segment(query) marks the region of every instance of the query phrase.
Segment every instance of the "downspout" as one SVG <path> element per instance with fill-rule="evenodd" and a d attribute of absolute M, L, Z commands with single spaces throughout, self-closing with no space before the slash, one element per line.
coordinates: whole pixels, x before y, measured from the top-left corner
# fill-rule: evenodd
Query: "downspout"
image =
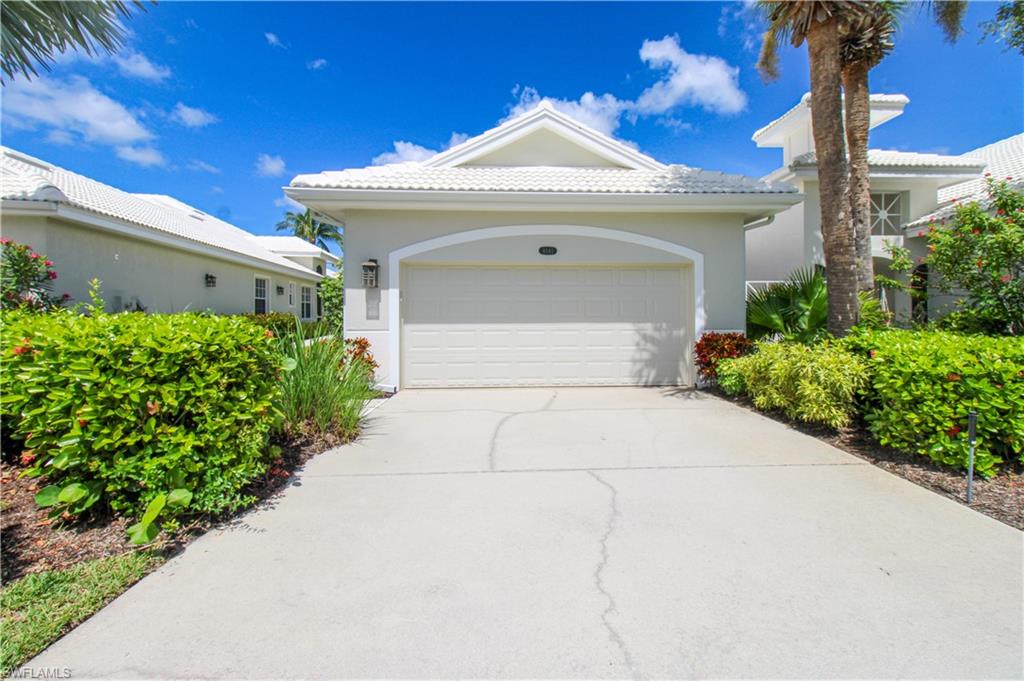
<path fill-rule="evenodd" d="M 766 226 L 774 222 L 776 216 L 774 214 L 765 217 L 756 219 L 752 221 L 743 223 L 743 227 L 745 231 Z"/>

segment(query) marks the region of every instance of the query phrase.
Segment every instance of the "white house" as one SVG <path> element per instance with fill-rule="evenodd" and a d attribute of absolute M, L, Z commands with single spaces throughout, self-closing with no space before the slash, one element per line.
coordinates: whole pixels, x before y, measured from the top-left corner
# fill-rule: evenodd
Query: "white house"
<path fill-rule="evenodd" d="M 348 267 L 345 279 L 345 335 L 369 337 L 381 366 L 378 379 L 386 387 L 558 385 L 645 385 L 694 383 L 692 343 L 704 330 L 743 330 L 745 323 L 744 282 L 746 232 L 802 200 L 792 185 L 663 163 L 543 105 L 422 162 L 323 172 L 295 177 L 285 193 L 333 222 L 344 225 Z"/>
<path fill-rule="evenodd" d="M 58 276 L 55 293 L 68 292 L 73 301 L 88 301 L 89 280 L 99 278 L 108 310 L 143 309 L 153 312 L 210 311 L 221 313 L 287 311 L 309 320 L 318 318 L 316 288 L 327 263 L 338 261 L 335 256 L 293 237 L 259 237 L 166 195 L 129 193 L 5 147 L 0 147 L 0 232 L 4 237 L 26 244 L 54 261 Z"/>
<path fill-rule="evenodd" d="M 938 208 L 946 215 L 952 198 L 970 201 L 984 197 L 983 173 L 987 170 L 999 177 L 1010 175 L 1019 180 L 1024 176 L 1024 135 L 1018 135 L 958 156 L 876 149 L 869 149 L 870 182 L 872 194 L 872 249 L 876 273 L 889 274 L 890 257 L 885 248 L 885 241 L 906 246 L 914 257 L 923 255 L 926 248 L 920 226 L 932 220 Z M 824 264 L 817 173 L 810 116 L 810 97 L 806 94 L 795 107 L 754 133 L 753 140 L 759 147 L 782 149 L 782 166 L 765 177 L 768 182 L 786 181 L 795 184 L 804 196 L 804 200 L 776 216 L 770 225 L 747 233 L 746 248 L 748 287 L 752 289 L 772 281 L 784 280 L 797 267 Z M 871 128 L 876 127 L 902 114 L 909 100 L 902 94 L 877 94 L 871 96 Z M 910 296 L 890 294 L 886 301 L 898 318 L 910 318 Z M 938 294 L 934 292 L 928 313 L 933 316 L 941 307 Z"/>

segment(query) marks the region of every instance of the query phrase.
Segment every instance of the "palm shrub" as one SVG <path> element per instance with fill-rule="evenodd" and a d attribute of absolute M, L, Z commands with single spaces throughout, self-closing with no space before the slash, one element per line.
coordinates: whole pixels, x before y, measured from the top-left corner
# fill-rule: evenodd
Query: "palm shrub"
<path fill-rule="evenodd" d="M 751 398 L 758 409 L 781 410 L 788 418 L 837 428 L 847 426 L 856 412 L 856 396 L 868 383 L 867 363 L 848 350 L 831 342 L 810 345 L 798 343 L 759 342 L 754 353 L 734 359 L 723 360 L 718 366 L 719 385 L 730 395 L 743 394 Z"/>
<path fill-rule="evenodd" d="M 751 294 L 747 302 L 747 336 L 754 340 L 770 338 L 805 343 L 816 342 L 828 337 L 828 296 L 826 279 L 821 270 L 814 268 L 801 268 L 794 271 L 786 281 L 773 283 Z M 885 325 L 886 319 L 877 298 L 870 292 L 860 292 L 860 326 L 874 328 Z"/>
<path fill-rule="evenodd" d="M 282 379 L 279 407 L 283 417 L 284 431 L 294 434 L 310 431 L 336 434 L 349 440 L 357 434 L 361 414 L 366 404 L 373 396 L 373 369 L 377 366 L 359 339 L 346 341 L 339 337 L 332 336 L 308 340 L 304 336 L 301 326 L 295 323 L 291 331 L 281 336 L 279 346 L 286 359 L 288 369 Z"/>

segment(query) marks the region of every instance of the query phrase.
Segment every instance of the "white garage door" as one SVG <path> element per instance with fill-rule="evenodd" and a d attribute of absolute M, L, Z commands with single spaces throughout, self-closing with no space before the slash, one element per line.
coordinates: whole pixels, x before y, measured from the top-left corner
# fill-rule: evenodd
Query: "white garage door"
<path fill-rule="evenodd" d="M 614 267 L 533 267 L 405 266 L 402 309 L 402 384 L 407 387 L 571 385 L 669 385 L 691 382 L 686 349 L 690 293 L 689 270 L 677 267 L 618 266 Z"/>

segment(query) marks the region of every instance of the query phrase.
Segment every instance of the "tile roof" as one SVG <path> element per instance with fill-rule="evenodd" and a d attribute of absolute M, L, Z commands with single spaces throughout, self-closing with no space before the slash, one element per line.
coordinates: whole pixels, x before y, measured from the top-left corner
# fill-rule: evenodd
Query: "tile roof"
<path fill-rule="evenodd" d="M 778 117 L 757 130 L 752 134 L 752 139 L 756 140 L 763 135 L 791 118 L 803 109 L 810 110 L 811 93 L 807 92 L 802 96 L 800 101 L 794 106 Z M 903 94 L 888 94 L 881 93 L 877 94 L 871 94 L 869 100 L 871 104 L 882 104 L 897 105 L 909 103 L 909 99 Z"/>
<path fill-rule="evenodd" d="M 968 152 L 963 155 L 985 162 L 985 173 L 997 179 L 1009 179 L 1013 185 L 1024 187 L 1024 133 L 1020 133 Z M 987 206 L 986 177 L 981 177 L 959 183 L 940 189 L 938 193 L 939 209 L 909 223 L 906 228 L 918 227 L 949 216 L 955 212 L 952 201 L 969 202 L 977 201 Z"/>
<path fill-rule="evenodd" d="M 0 198 L 7 200 L 39 201 L 59 203 L 102 216 L 113 218 L 175 237 L 250 257 L 278 267 L 315 276 L 310 270 L 268 250 L 253 239 L 250 233 L 207 214 L 172 197 L 163 195 L 129 193 L 5 147 L 0 147 Z"/>
<path fill-rule="evenodd" d="M 290 183 L 292 187 L 382 190 L 493 192 L 608 193 L 619 194 L 672 194 L 795 193 L 796 189 L 787 184 L 771 183 L 756 178 L 710 171 L 675 164 L 662 170 L 587 167 L 521 166 L 495 167 L 452 167 L 428 168 L 416 162 L 300 175 Z"/>
<path fill-rule="evenodd" d="M 986 163 L 982 159 L 974 157 L 970 154 L 958 156 L 876 149 L 869 149 L 868 154 L 868 165 L 880 167 L 954 168 L 981 168 Z M 794 158 L 791 165 L 795 167 L 806 167 L 816 165 L 816 153 L 812 151 L 800 155 Z"/>

